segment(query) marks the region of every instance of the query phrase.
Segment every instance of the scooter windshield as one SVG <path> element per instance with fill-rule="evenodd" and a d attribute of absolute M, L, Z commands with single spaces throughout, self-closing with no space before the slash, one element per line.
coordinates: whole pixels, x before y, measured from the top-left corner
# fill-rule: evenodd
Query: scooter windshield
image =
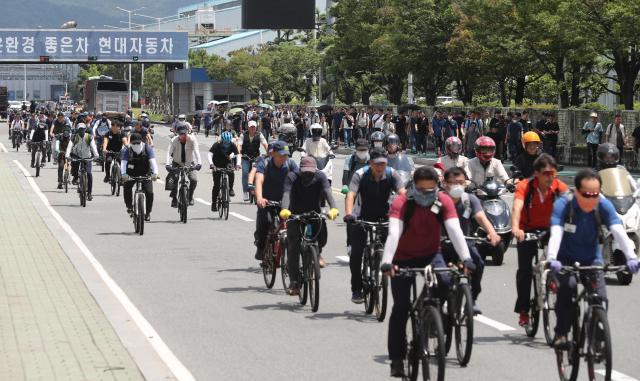
<path fill-rule="evenodd" d="M 629 173 L 624 167 L 617 167 L 615 168 L 609 168 L 599 171 L 599 173 L 602 179 L 602 186 L 601 188 L 602 194 L 608 197 L 618 197 L 631 196 L 633 193 L 628 179 Z"/>

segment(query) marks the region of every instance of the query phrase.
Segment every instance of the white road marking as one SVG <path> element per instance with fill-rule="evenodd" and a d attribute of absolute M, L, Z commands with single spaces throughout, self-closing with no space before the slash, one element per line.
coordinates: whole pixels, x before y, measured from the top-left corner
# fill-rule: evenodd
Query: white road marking
<path fill-rule="evenodd" d="M 349 263 L 349 256 L 336 256 L 336 259 L 341 263 Z"/>
<path fill-rule="evenodd" d="M 230 210 L 229 214 L 241 220 L 248 222 L 254 222 L 254 220 L 244 216 L 238 213 L 232 212 Z M 196 201 L 205 205 L 210 206 L 211 206 L 211 203 L 200 198 L 195 198 L 195 202 Z"/>
<path fill-rule="evenodd" d="M 498 330 L 498 331 L 505 332 L 510 331 L 514 331 L 517 329 L 507 325 L 489 318 L 483 315 L 479 315 L 474 317 L 474 320 L 478 322 L 486 325 Z"/>
<path fill-rule="evenodd" d="M 69 236 L 83 254 L 99 276 L 113 294 L 122 305 L 136 325 L 177 379 L 183 381 L 190 381 L 195 379 L 190 372 L 171 351 L 148 321 L 144 317 L 124 292 L 110 276 L 104 268 L 91 252 L 81 239 L 70 226 L 50 204 L 48 199 L 42 192 L 28 171 L 22 165 L 18 160 L 12 160 L 23 173 L 31 187 L 47 209 Z"/>
<path fill-rule="evenodd" d="M 611 376 L 611 380 L 614 381 L 638 381 L 638 379 L 632 377 L 616 371 L 612 369 Z M 606 371 L 602 370 L 595 370 L 595 373 L 597 373 L 604 376 Z"/>
<path fill-rule="evenodd" d="M 0 148 L 3 152 L 7 153 L 8 151 L 5 146 L 1 143 L 0 144 Z"/>

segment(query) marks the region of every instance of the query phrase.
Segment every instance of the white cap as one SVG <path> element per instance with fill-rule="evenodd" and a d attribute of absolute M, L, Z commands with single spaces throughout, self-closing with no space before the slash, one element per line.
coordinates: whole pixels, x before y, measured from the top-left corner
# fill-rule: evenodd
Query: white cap
<path fill-rule="evenodd" d="M 248 127 L 257 127 L 257 125 L 256 121 L 252 120 L 248 122 Z"/>
<path fill-rule="evenodd" d="M 592 112 L 590 115 L 590 117 L 596 117 L 597 119 L 598 115 L 596 112 Z"/>
<path fill-rule="evenodd" d="M 310 128 L 311 130 L 316 129 L 323 129 L 323 128 L 319 123 L 315 123 L 310 126 Z"/>
<path fill-rule="evenodd" d="M 180 114 L 178 117 L 178 119 L 186 119 L 186 115 L 184 114 Z"/>

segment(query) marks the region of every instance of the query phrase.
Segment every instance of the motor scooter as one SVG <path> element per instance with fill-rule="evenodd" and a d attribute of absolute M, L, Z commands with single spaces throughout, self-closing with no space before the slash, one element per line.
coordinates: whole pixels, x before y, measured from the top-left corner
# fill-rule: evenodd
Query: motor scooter
<path fill-rule="evenodd" d="M 636 184 L 626 169 L 622 165 L 617 167 L 604 169 L 599 171 L 602 181 L 601 193 L 614 205 L 617 214 L 628 236 L 633 243 L 637 254 L 638 249 L 640 246 L 640 238 L 638 231 L 640 228 L 640 206 L 639 202 L 640 192 L 640 181 Z M 604 234 L 602 252 L 605 265 L 610 265 L 617 266 L 626 264 L 626 258 L 619 245 L 613 238 L 611 234 Z M 624 285 L 628 285 L 632 282 L 633 274 L 626 272 L 617 272 L 616 275 L 620 284 Z M 632 187 L 638 188 L 634 191 Z"/>

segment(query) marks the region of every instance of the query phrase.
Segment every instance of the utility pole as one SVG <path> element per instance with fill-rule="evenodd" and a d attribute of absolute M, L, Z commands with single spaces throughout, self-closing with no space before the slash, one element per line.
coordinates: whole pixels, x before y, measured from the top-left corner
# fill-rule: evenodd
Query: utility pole
<path fill-rule="evenodd" d="M 162 20 L 167 17 L 155 17 L 142 14 L 135 13 L 134 15 L 136 16 L 148 18 L 155 20 L 156 20 L 157 24 L 157 30 L 160 31 L 161 29 L 161 20 Z M 144 86 L 144 75 L 145 67 L 144 62 L 141 67 L 141 88 L 145 87 Z M 141 105 L 141 109 L 145 109 L 143 105 Z M 147 99 L 145 97 L 145 103 L 147 103 Z M 141 27 L 144 29 L 144 26 Z"/>
<path fill-rule="evenodd" d="M 128 22 L 129 26 L 128 29 L 131 30 L 131 26 L 132 20 L 131 22 L 132 13 L 136 12 L 145 8 L 146 7 L 141 7 L 137 9 L 131 10 L 124 9 L 116 5 L 116 9 L 128 13 Z M 131 77 L 132 67 L 130 63 L 128 66 L 129 94 L 129 100 L 130 104 L 129 106 L 131 109 L 132 101 L 132 79 Z"/>

